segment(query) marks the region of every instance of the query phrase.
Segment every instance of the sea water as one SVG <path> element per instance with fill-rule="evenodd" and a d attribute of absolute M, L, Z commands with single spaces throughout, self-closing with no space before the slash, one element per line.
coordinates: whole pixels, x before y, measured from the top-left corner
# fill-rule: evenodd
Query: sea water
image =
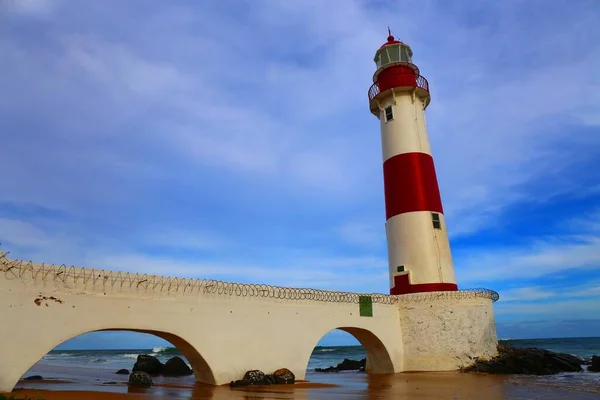
<path fill-rule="evenodd" d="M 87 350 L 54 350 L 49 353 L 27 373 L 37 373 L 39 367 L 61 366 L 68 367 L 87 367 L 81 368 L 81 372 L 100 369 L 112 373 L 121 368 L 131 370 L 139 354 L 148 354 L 154 356 L 164 363 L 171 357 L 178 356 L 185 358 L 175 347 L 158 347 L 150 349 Z M 600 338 L 561 338 L 553 339 L 503 340 L 499 342 L 515 347 L 535 347 L 574 355 L 588 361 L 594 355 L 600 355 Z M 359 360 L 366 357 L 365 350 L 360 346 L 317 346 L 313 351 L 308 364 L 306 379 L 313 381 L 318 381 L 323 379 L 320 373 L 315 372 L 315 368 L 325 368 L 339 364 L 345 359 Z M 558 388 L 600 388 L 600 373 L 581 372 L 579 373 L 563 373 L 555 375 L 535 377 L 514 377 L 515 381 L 523 379 L 546 386 Z M 59 374 L 54 378 L 71 380 L 74 376 L 63 376 Z M 193 382 L 193 376 L 182 378 Z M 73 368 L 67 369 L 73 372 Z"/>
<path fill-rule="evenodd" d="M 122 368 L 131 369 L 136 359 L 139 354 L 148 354 L 156 357 L 163 363 L 173 356 L 185 357 L 174 347 L 157 347 L 150 349 L 87 350 L 54 350 L 47 354 L 40 362 L 51 365 L 63 365 L 68 366 L 77 365 L 102 366 L 113 369 L 118 369 Z M 515 347 L 536 347 L 558 352 L 575 355 L 588 361 L 593 355 L 600 355 L 600 338 L 556 338 L 552 339 L 501 340 L 500 343 Z M 308 371 L 312 371 L 316 368 L 325 368 L 336 365 L 346 359 L 359 360 L 367 356 L 362 346 L 317 346 L 313 351 L 308 366 Z"/>

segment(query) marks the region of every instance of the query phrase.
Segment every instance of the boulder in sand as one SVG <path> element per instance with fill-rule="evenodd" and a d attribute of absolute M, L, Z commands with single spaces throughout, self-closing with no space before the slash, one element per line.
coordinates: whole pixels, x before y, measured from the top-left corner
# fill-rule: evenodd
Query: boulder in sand
<path fill-rule="evenodd" d="M 136 371 L 130 374 L 129 378 L 128 385 L 134 387 L 151 387 L 153 384 L 152 380 L 149 374 L 145 372 L 140 371 Z"/>
<path fill-rule="evenodd" d="M 331 366 L 327 368 L 316 368 L 315 371 L 318 372 L 333 372 L 346 371 L 355 370 L 364 371 L 366 366 L 366 358 L 359 361 L 350 359 L 345 359 L 340 363 L 336 366 Z"/>
<path fill-rule="evenodd" d="M 249 385 L 259 385 L 263 384 L 265 378 L 265 374 L 262 371 L 258 370 L 250 370 L 245 373 L 243 378 L 242 379 L 243 381 L 248 382 Z"/>
<path fill-rule="evenodd" d="M 138 356 L 136 362 L 131 372 L 145 372 L 151 375 L 156 375 L 161 373 L 164 367 L 164 365 L 155 357 L 148 355 L 143 354 Z"/>
<path fill-rule="evenodd" d="M 285 368 L 282 368 L 275 371 L 274 371 L 272 375 L 276 384 L 294 384 L 295 382 L 295 375 L 289 370 Z"/>
<path fill-rule="evenodd" d="M 230 387 L 241 387 L 253 385 L 271 385 L 277 383 L 277 378 L 273 375 L 268 375 L 259 370 L 250 370 L 245 373 L 242 380 L 232 381 L 230 383 Z"/>
<path fill-rule="evenodd" d="M 177 356 L 168 360 L 164 365 L 162 370 L 162 374 L 166 376 L 187 376 L 193 374 L 193 372 L 183 360 L 183 359 Z"/>
<path fill-rule="evenodd" d="M 591 359 L 591 365 L 587 367 L 589 368 L 586 370 L 593 372 L 600 372 L 600 356 L 593 355 Z"/>
<path fill-rule="evenodd" d="M 129 375 L 130 372 L 126 369 L 121 369 L 119 370 L 114 374 L 126 375 Z"/>
<path fill-rule="evenodd" d="M 480 372 L 494 374 L 516 374 L 539 375 L 548 375 L 563 372 L 577 372 L 582 371 L 581 365 L 583 360 L 575 356 L 564 353 L 559 353 L 537 348 L 515 348 L 504 345 L 498 345 L 498 355 L 490 360 L 477 360 L 474 364 L 462 370 L 466 372 Z"/>

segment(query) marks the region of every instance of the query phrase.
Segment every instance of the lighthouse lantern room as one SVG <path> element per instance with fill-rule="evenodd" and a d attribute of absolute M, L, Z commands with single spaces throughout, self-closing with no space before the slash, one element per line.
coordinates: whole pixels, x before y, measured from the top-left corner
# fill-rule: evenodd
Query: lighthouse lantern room
<path fill-rule="evenodd" d="M 437 291 L 452 291 L 457 289 L 450 248 L 439 189 L 426 127 L 424 111 L 430 101 L 429 84 L 412 61 L 413 52 L 408 45 L 398 40 L 390 32 L 387 41 L 377 51 L 374 59 L 377 69 L 373 77 L 373 83 L 368 93 L 371 112 L 380 120 L 383 160 L 383 166 L 390 286 L 390 294 L 402 294 Z"/>

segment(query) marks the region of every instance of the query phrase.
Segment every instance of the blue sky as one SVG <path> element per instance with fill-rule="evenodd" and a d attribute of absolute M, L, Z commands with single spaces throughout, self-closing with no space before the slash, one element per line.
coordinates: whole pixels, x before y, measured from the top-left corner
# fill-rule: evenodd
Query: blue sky
<path fill-rule="evenodd" d="M 387 26 L 413 49 L 415 61 L 431 85 L 432 101 L 426 115 L 449 230 L 459 288 L 488 287 L 502 294 L 495 308 L 500 337 L 592 336 L 600 326 L 600 51 L 600 4 L 596 1 L 364 1 L 260 1 L 207 2 L 142 0 L 132 1 L 1 0 L 0 7 L 0 135 L 1 142 L 0 241 L 13 257 L 41 262 L 235 281 L 367 292 L 388 292 L 381 149 L 378 122 L 368 111 L 367 93 L 374 70 L 373 55 L 385 39 Z M 70 344 L 85 347 L 101 338 L 111 347 L 132 347 L 133 338 L 118 332 L 80 337 Z M 332 335 L 324 343 L 346 343 L 348 337 Z"/>

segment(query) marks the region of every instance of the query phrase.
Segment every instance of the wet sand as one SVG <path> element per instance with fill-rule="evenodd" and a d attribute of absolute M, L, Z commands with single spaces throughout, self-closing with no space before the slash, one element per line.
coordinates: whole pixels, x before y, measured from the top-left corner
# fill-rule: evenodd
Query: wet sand
<path fill-rule="evenodd" d="M 279 385 L 231 389 L 227 386 L 217 387 L 194 383 L 193 380 L 182 378 L 158 379 L 153 388 L 132 390 L 127 387 L 127 377 L 111 374 L 111 380 L 101 379 L 92 381 L 86 380 L 84 371 L 84 378 L 76 381 L 61 380 L 20 381 L 13 393 L 17 397 L 30 397 L 51 400 L 107 400 L 134 399 L 145 400 L 171 398 L 195 400 L 200 399 L 349 399 L 478 399 L 502 400 L 507 399 L 542 399 L 546 400 L 561 399 L 589 400 L 600 398 L 600 387 L 572 388 L 559 388 L 537 382 L 535 378 L 525 377 L 495 376 L 454 372 L 418 373 L 407 373 L 379 375 L 373 375 L 357 373 L 310 373 L 307 377 L 310 381 L 304 381 L 291 385 Z"/>

